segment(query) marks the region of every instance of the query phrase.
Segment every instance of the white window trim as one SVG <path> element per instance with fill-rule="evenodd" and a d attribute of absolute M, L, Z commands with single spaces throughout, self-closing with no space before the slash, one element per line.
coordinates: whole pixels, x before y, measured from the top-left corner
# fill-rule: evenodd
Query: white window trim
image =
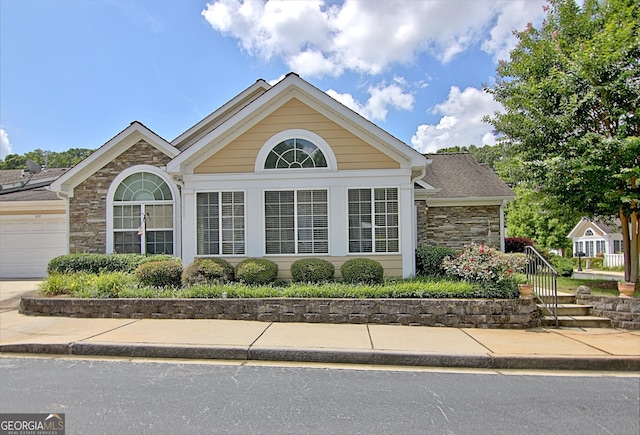
<path fill-rule="evenodd" d="M 292 256 L 308 257 L 311 256 L 327 256 L 332 255 L 331 244 L 331 206 L 330 189 L 325 187 L 320 187 L 316 188 L 282 189 L 284 188 L 274 189 L 267 188 L 262 190 L 262 222 L 263 234 L 263 251 L 265 256 L 281 257 Z M 326 191 L 327 195 L 327 253 L 298 253 L 298 230 L 299 228 L 297 223 L 298 211 L 298 196 L 297 192 L 302 191 L 312 191 L 314 190 L 322 190 Z M 266 226 L 266 218 L 267 218 L 265 210 L 266 202 L 266 192 L 294 192 L 294 243 L 295 253 L 281 253 L 279 254 L 267 253 Z"/>
<path fill-rule="evenodd" d="M 346 201 L 346 252 L 348 256 L 391 255 L 404 255 L 402 241 L 402 221 L 401 190 L 399 186 L 366 186 L 354 187 L 350 186 L 345 189 Z M 394 252 L 378 252 L 375 248 L 375 230 L 377 226 L 375 224 L 375 189 L 396 189 L 398 193 L 398 251 Z M 367 189 L 371 191 L 372 195 L 371 199 L 372 211 L 372 252 L 349 252 L 349 245 L 350 240 L 349 235 L 349 190 L 361 190 L 363 189 Z"/>
<path fill-rule="evenodd" d="M 194 192 L 194 202 L 195 208 L 194 208 L 195 248 L 195 258 L 218 257 L 246 257 L 248 248 L 247 244 L 248 240 L 247 213 L 248 209 L 247 200 L 247 194 L 246 190 L 240 189 L 231 190 L 227 189 L 222 190 L 199 190 Z M 221 201 L 222 193 L 233 193 L 236 192 L 243 192 L 243 197 L 244 213 L 243 217 L 244 233 L 244 254 L 222 254 L 222 226 L 218 229 L 220 236 L 219 246 L 220 250 L 220 254 L 198 254 L 198 194 L 205 193 L 217 193 Z M 220 220 L 221 218 L 221 206 L 219 212 Z"/>
<path fill-rule="evenodd" d="M 114 203 L 113 199 L 117 188 L 125 178 L 133 174 L 141 172 L 148 172 L 158 176 L 167 184 L 171 191 L 173 199 L 173 202 L 165 201 L 158 201 L 157 204 L 164 204 L 173 203 L 173 221 L 174 225 L 173 232 L 173 255 L 177 257 L 181 257 L 181 237 L 179 229 L 181 228 L 180 213 L 181 206 L 180 201 L 180 195 L 176 185 L 172 181 L 166 172 L 154 166 L 148 165 L 135 165 L 124 170 L 115 177 L 108 189 L 106 199 L 106 243 L 105 252 L 109 254 L 114 253 L 114 242 L 113 211 Z"/>
<path fill-rule="evenodd" d="M 290 129 L 278 133 L 274 135 L 266 141 L 258 153 L 255 163 L 254 169 L 255 173 L 259 173 L 277 171 L 319 171 L 323 172 L 332 171 L 337 171 L 337 160 L 329 144 L 320 136 L 310 131 L 302 129 Z M 266 160 L 269 154 L 274 147 L 285 140 L 295 138 L 304 139 L 316 145 L 324 155 L 327 163 L 327 168 L 300 168 L 278 169 L 264 169 Z"/>

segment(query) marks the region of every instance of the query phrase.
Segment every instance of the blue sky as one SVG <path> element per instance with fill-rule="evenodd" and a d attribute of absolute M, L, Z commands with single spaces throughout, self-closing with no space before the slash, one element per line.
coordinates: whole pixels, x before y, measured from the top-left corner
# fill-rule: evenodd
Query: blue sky
<path fill-rule="evenodd" d="M 482 116 L 501 109 L 482 89 L 483 84 L 492 84 L 498 59 L 505 59 L 515 43 L 511 30 L 524 28 L 529 21 L 538 27 L 543 18 L 544 0 L 316 1 L 139 0 L 0 0 L 0 158 L 9 153 L 23 154 L 34 149 L 61 151 L 72 148 L 98 148 L 136 119 L 170 141 L 260 78 L 273 83 L 291 70 L 421 152 L 433 152 L 441 147 L 491 144 L 495 142 L 490 126 L 481 121 Z"/>

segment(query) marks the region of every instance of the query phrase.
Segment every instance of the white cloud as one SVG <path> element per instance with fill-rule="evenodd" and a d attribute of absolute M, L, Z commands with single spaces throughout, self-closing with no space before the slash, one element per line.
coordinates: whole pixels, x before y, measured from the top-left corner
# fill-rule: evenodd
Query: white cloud
<path fill-rule="evenodd" d="M 490 31 L 490 38 L 484 41 L 481 48 L 486 52 L 493 55 L 495 61 L 502 59 L 508 59 L 509 53 L 516 45 L 517 41 L 512 34 L 514 29 L 524 29 L 529 22 L 533 22 L 541 20 L 544 15 L 543 6 L 547 4 L 547 0 L 519 0 L 506 3 L 499 13 L 495 24 Z"/>
<path fill-rule="evenodd" d="M 350 94 L 341 94 L 330 88 L 326 93 L 330 96 L 369 120 L 385 121 L 389 106 L 399 110 L 412 110 L 415 99 L 411 93 L 406 93 L 396 84 L 387 85 L 382 84 L 375 87 L 371 87 L 367 90 L 370 96 L 365 104 L 361 104 Z"/>
<path fill-rule="evenodd" d="M 10 143 L 9 140 L 7 132 L 4 129 L 0 128 L 0 160 L 5 158 L 7 155 L 12 153 L 12 148 Z"/>
<path fill-rule="evenodd" d="M 324 1 L 265 1 L 218 0 L 208 4 L 201 13 L 214 29 L 237 39 L 245 51 L 263 59 L 280 58 L 293 70 L 304 76 L 340 75 L 346 70 L 369 74 L 378 74 L 391 64 L 411 62 L 418 53 L 427 52 L 445 64 L 475 43 L 497 59 L 505 57 L 516 42 L 510 30 L 523 27 L 529 21 L 535 22 L 543 17 L 542 0 L 494 1 L 490 0 L 392 1 L 374 1 L 370 2 L 347 0 L 340 4 L 326 5 Z"/>
<path fill-rule="evenodd" d="M 414 148 L 424 153 L 433 153 L 442 148 L 456 146 L 468 146 L 473 144 L 477 146 L 492 145 L 496 144 L 496 138 L 492 132 L 492 126 L 481 120 L 486 115 L 492 115 L 495 111 L 499 111 L 503 108 L 499 103 L 495 102 L 490 94 L 476 88 L 470 87 L 462 91 L 458 87 L 452 86 L 447 100 L 434 108 L 432 113 L 443 115 L 437 125 L 425 124 L 418 126 L 416 133 L 412 136 L 411 141 Z"/>

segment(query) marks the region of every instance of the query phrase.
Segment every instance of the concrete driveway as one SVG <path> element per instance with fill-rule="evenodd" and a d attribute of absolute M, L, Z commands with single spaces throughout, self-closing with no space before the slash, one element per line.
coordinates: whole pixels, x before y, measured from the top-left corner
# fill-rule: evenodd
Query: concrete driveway
<path fill-rule="evenodd" d="M 16 310 L 19 306 L 21 296 L 26 295 L 35 295 L 42 280 L 0 280 L 0 311 Z"/>

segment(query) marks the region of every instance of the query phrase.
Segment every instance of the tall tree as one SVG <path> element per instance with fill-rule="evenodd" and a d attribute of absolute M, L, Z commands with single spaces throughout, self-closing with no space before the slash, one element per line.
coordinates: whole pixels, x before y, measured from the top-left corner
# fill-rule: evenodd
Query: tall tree
<path fill-rule="evenodd" d="M 530 26 L 517 34 L 518 44 L 510 54 L 510 59 L 498 65 L 496 86 L 486 89 L 506 110 L 487 119 L 504 138 L 506 145 L 517 153 L 525 165 L 525 177 L 540 191 L 564 206 L 590 217 L 619 216 L 622 226 L 625 261 L 625 280 L 638 283 L 640 241 L 638 216 L 640 163 L 640 4 L 637 0 L 585 0 L 581 8 L 574 0 L 550 0 L 545 20 L 540 29 Z"/>

